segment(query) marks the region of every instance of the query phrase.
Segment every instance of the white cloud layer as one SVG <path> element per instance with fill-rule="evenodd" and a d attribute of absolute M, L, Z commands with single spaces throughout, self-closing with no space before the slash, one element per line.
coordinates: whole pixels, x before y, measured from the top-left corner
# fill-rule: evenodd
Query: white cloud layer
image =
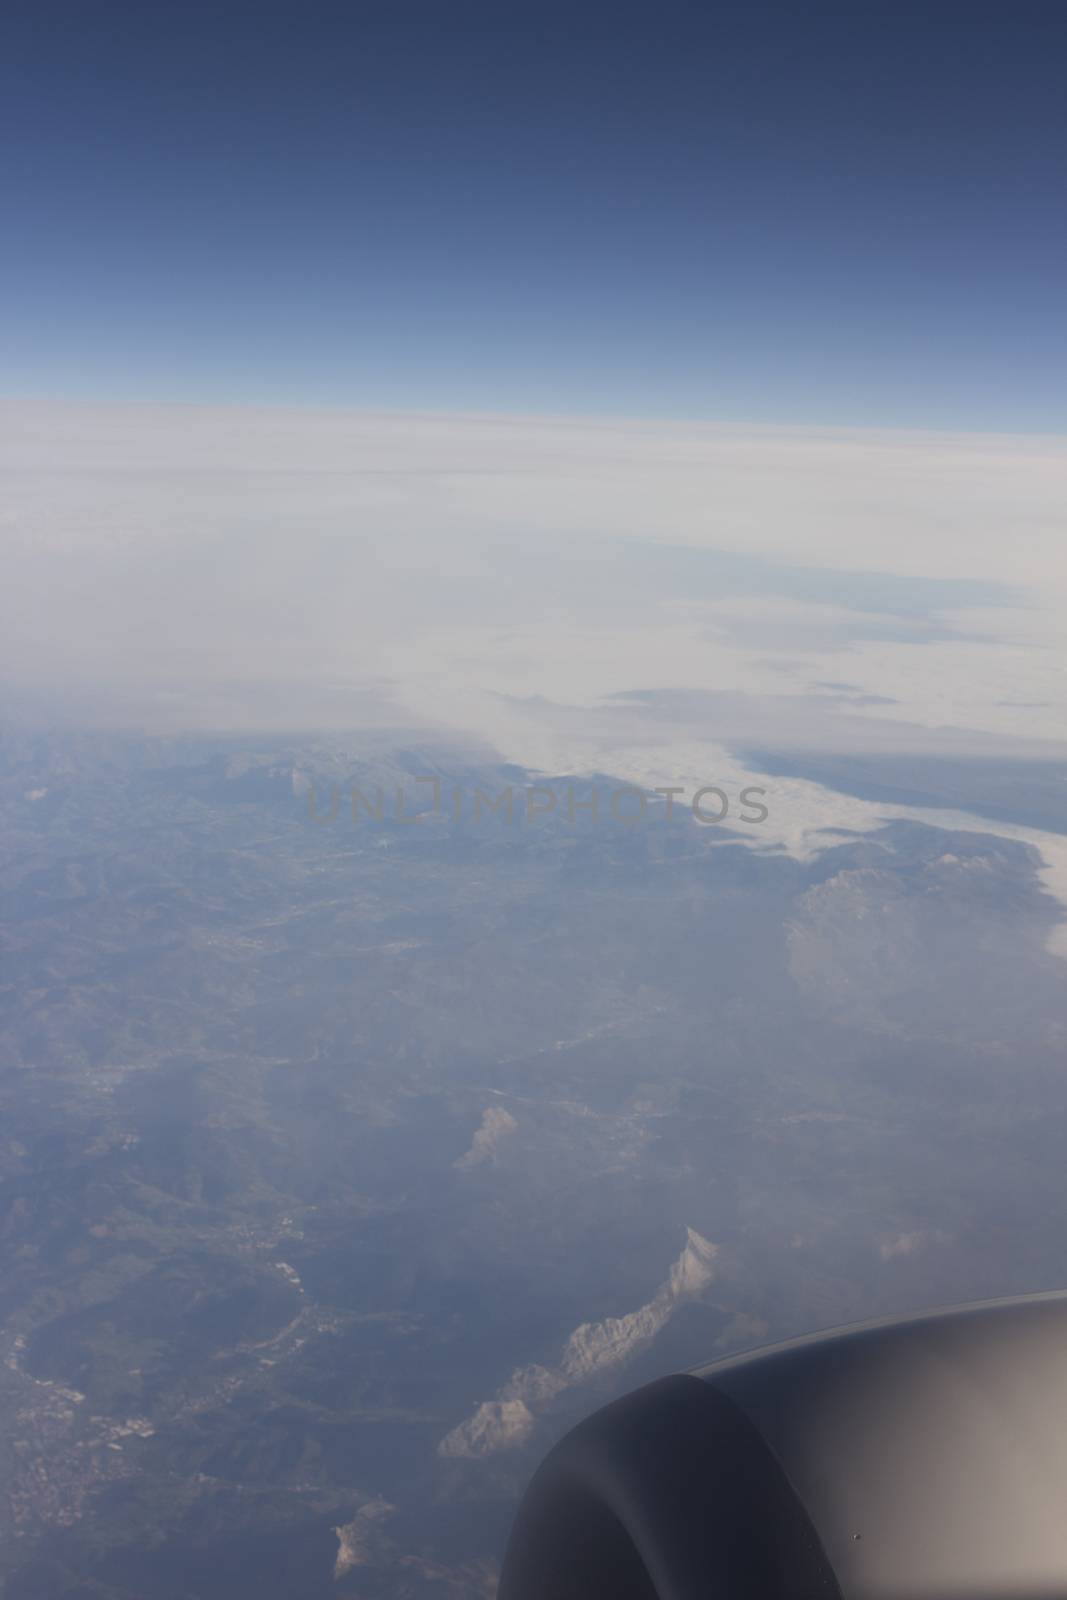
<path fill-rule="evenodd" d="M 609 771 L 641 783 L 761 781 L 738 747 L 1062 761 L 1066 753 L 1067 439 L 533 419 L 239 409 L 14 404 L 0 408 L 6 581 L 0 606 L 0 666 L 14 711 L 155 729 L 431 728 L 488 743 L 505 758 L 545 772 Z M 758 842 L 804 850 L 825 826 L 868 826 L 901 808 L 847 799 L 801 779 L 775 780 L 773 813 Z M 1042 849 L 1055 892 L 1067 895 L 1060 840 L 1018 828 Z"/>

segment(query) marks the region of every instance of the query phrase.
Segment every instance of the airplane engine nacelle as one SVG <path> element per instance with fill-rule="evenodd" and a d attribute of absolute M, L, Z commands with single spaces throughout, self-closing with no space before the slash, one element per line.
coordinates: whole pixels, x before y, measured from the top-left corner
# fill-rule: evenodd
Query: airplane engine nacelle
<path fill-rule="evenodd" d="M 586 1419 L 558 1444 L 535 1474 L 520 1507 L 505 1558 L 499 1600 L 986 1600 L 1067 1600 L 1067 1293 L 994 1302 L 816 1335 L 651 1383 Z"/>

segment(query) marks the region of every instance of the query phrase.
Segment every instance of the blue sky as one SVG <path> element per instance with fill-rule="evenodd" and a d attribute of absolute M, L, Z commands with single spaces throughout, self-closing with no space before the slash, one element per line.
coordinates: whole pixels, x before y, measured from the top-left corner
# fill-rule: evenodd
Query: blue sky
<path fill-rule="evenodd" d="M 14 0 L 4 25 L 1 388 L 8 395 L 567 413 L 1022 431 L 1067 431 L 1064 294 L 1067 12 L 1060 4 L 626 5 L 363 3 L 126 5 Z"/>

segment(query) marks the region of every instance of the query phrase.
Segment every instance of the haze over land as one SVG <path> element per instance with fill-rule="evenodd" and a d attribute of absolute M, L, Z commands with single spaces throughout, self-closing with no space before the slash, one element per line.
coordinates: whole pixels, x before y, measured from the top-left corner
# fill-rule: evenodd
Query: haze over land
<path fill-rule="evenodd" d="M 1067 480 L 1062 440 L 558 420 L 34 403 L 6 407 L 3 452 L 7 562 L 0 649 L 9 712 L 0 757 L 5 918 L 0 1067 L 0 1228 L 5 1254 L 0 1353 L 0 1556 L 13 1600 L 183 1600 L 489 1597 L 512 1505 L 538 1456 L 568 1423 L 629 1385 L 745 1345 L 860 1316 L 1062 1282 L 1066 1019 L 1067 749 L 1063 711 L 1067 577 L 1056 519 Z M 628 827 L 609 799 L 625 785 L 660 791 Z M 717 824 L 690 803 L 712 785 L 729 807 Z M 475 803 L 514 793 L 514 814 Z"/>

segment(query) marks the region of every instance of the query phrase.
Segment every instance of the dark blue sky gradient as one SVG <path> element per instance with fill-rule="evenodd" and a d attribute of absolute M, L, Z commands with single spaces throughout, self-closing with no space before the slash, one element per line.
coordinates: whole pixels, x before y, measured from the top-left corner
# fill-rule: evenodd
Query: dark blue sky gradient
<path fill-rule="evenodd" d="M 602 5 L 425 3 L 133 4 L 8 0 L 3 34 L 2 390 L 6 393 L 557 412 L 1058 431 L 1067 430 L 1067 8 L 1064 4 Z"/>

